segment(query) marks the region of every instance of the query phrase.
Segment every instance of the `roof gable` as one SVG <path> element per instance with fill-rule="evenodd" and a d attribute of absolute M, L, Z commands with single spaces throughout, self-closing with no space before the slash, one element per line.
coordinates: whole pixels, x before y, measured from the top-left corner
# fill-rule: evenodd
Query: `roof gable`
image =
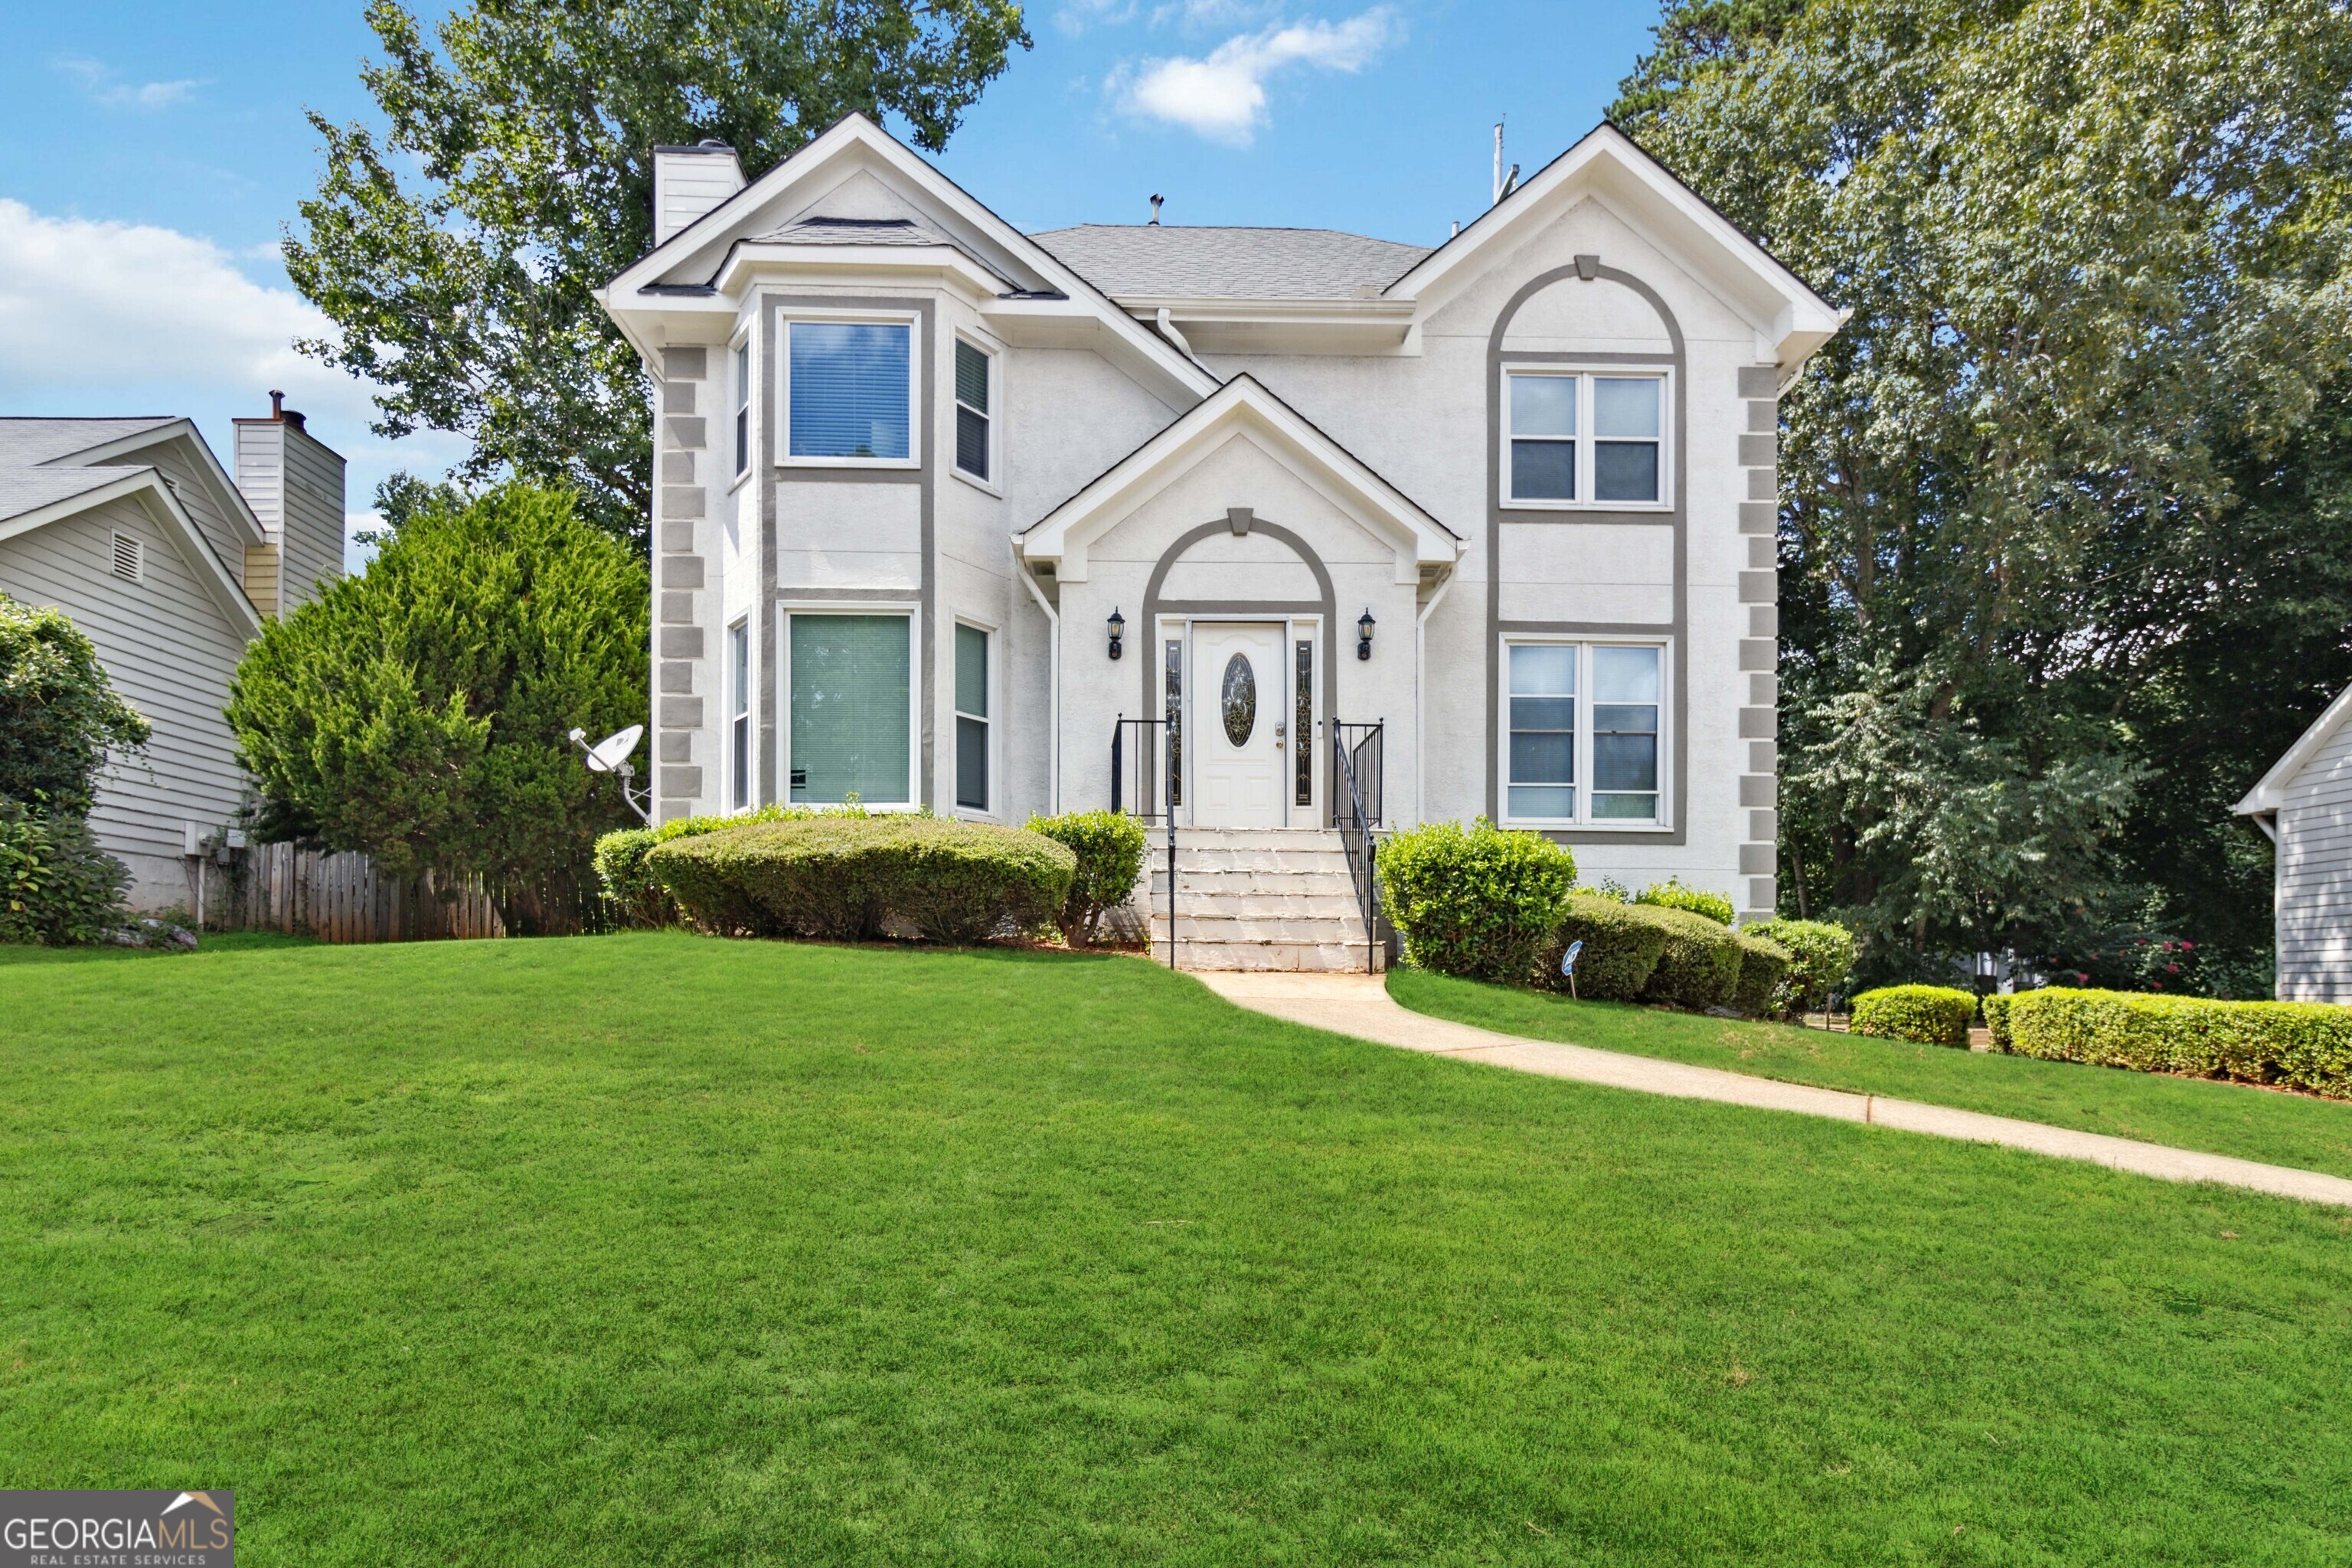
<path fill-rule="evenodd" d="M 1417 262 L 1387 287 L 1383 297 L 1413 300 L 1423 311 L 1451 298 L 1517 247 L 1525 237 L 1552 222 L 1587 196 L 1596 196 L 1658 248 L 1691 269 L 1773 344 L 1781 365 L 1799 364 L 1839 329 L 1848 314 L 1829 305 L 1812 289 L 1613 125 L 1604 121 L 1440 247 Z"/>
<path fill-rule="evenodd" d="M 157 523 L 240 637 L 250 638 L 259 630 L 259 616 L 236 576 L 231 574 L 158 469 L 145 466 L 131 468 L 107 466 L 19 470 L 17 476 L 0 476 L 7 515 L 0 516 L 0 542 L 77 517 L 115 500 L 131 500 L 142 506 Z M 57 492 L 41 500 L 37 493 L 43 487 Z"/>
<path fill-rule="evenodd" d="M 2288 787 L 2352 715 L 2352 686 L 2347 687 L 2267 772 L 2253 788 L 2231 808 L 2240 815 L 2263 815 L 2276 812 L 2283 804 Z"/>
<path fill-rule="evenodd" d="M 1450 565 L 1459 560 L 1464 542 L 1453 531 L 1246 373 L 1241 374 L 1137 448 L 1015 538 L 1016 549 L 1026 563 L 1054 562 L 1062 581 L 1083 582 L 1088 575 L 1087 546 L 1146 501 L 1236 437 L 1249 440 L 1393 549 L 1396 582 L 1417 583 L 1423 563 Z"/>

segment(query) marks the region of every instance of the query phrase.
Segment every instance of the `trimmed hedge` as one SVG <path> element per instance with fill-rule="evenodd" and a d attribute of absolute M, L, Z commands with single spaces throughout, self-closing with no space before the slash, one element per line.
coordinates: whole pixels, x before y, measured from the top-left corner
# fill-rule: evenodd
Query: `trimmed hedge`
<path fill-rule="evenodd" d="M 828 808 L 768 805 L 749 811 L 679 818 L 651 827 L 618 830 L 600 836 L 595 844 L 593 861 L 600 879 L 603 896 L 630 925 L 659 928 L 677 923 L 680 914 L 666 886 L 648 870 L 646 858 L 656 846 L 677 839 L 763 823 L 808 819 L 821 816 L 865 816 L 861 807 Z"/>
<path fill-rule="evenodd" d="M 2283 1086 L 2352 1100 L 2352 1007 L 2314 1003 L 2246 1002 L 2052 987 L 2008 997 L 2006 1033 L 2015 1052 L 2038 1058 Z"/>
<path fill-rule="evenodd" d="M 1576 875 L 1569 850 L 1533 832 L 1501 830 L 1482 816 L 1468 829 L 1454 822 L 1433 823 L 1395 834 L 1381 844 L 1376 859 L 1387 916 L 1402 936 L 1405 961 L 1433 972 L 1480 979 L 1526 981 L 1565 912 Z"/>
<path fill-rule="evenodd" d="M 1076 862 L 1067 898 L 1056 920 L 1066 939 L 1072 947 L 1089 946 L 1096 941 L 1104 913 L 1129 902 L 1136 888 L 1147 846 L 1144 824 L 1133 816 L 1102 809 L 1049 817 L 1032 816 L 1027 828 L 1071 849 Z"/>
<path fill-rule="evenodd" d="M 1646 887 L 1630 901 L 1639 905 L 1678 910 L 1696 914 L 1725 926 L 1730 926 L 1734 919 L 1734 910 L 1730 900 L 1721 895 L 1685 886 L 1676 877 L 1670 877 L 1667 881 Z"/>
<path fill-rule="evenodd" d="M 1793 1015 L 1827 1005 L 1829 998 L 1843 985 L 1854 960 L 1856 944 L 1850 930 L 1832 922 L 1771 918 L 1741 927 L 1745 932 L 1773 942 L 1790 954 L 1791 965 L 1772 1002 L 1770 1011 L 1777 1016 Z"/>
<path fill-rule="evenodd" d="M 1971 993 L 1947 987 L 1906 984 L 1864 993 L 1853 999 L 1849 1028 L 1855 1034 L 1934 1045 L 1967 1047 L 1969 1024 L 1976 1010 L 1977 997 Z"/>
<path fill-rule="evenodd" d="M 1641 999 L 1701 1010 L 1731 1006 L 1738 997 L 1744 952 L 1727 928 L 1700 914 L 1675 909 L 1651 908 L 1648 917 L 1663 924 L 1667 937 L 1661 956 L 1642 993 Z"/>
<path fill-rule="evenodd" d="M 646 865 L 698 925 L 719 932 L 870 941 L 907 928 L 927 940 L 963 943 L 1031 932 L 1051 924 L 1065 909 L 1077 858 L 1061 843 L 1024 829 L 910 816 L 826 817 L 761 824 L 677 838 L 653 847 Z"/>
<path fill-rule="evenodd" d="M 1567 911 L 1542 952 L 1533 979 L 1539 985 L 1566 993 L 1572 988 L 1559 972 L 1560 960 L 1570 942 L 1582 941 L 1573 991 L 1580 998 L 1632 1002 L 1640 996 L 1666 946 L 1667 930 L 1653 910 L 1631 907 L 1612 898 L 1579 893 L 1569 898 Z"/>
<path fill-rule="evenodd" d="M 2012 994 L 1989 994 L 1979 997 L 1979 1005 L 1987 1022 L 1990 1048 L 1996 1052 L 2014 1053 L 2010 1029 L 2010 1006 L 2017 998 Z"/>
<path fill-rule="evenodd" d="M 1793 963 L 1790 950 L 1748 928 L 1728 932 L 1742 955 L 1733 1007 L 1748 1017 L 1763 1017 L 1771 1012 L 1776 995 L 1781 992 Z"/>

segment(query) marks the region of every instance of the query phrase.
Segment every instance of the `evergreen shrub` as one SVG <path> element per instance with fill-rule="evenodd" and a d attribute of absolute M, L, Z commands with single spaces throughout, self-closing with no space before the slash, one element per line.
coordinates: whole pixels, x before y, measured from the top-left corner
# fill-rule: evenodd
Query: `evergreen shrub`
<path fill-rule="evenodd" d="M 2052 987 L 2008 997 L 2007 1034 L 2015 1053 L 2044 1058 L 2284 1086 L 2337 1099 L 2352 1099 L 2352 1007 L 2315 1003 L 2236 1001 Z"/>
<path fill-rule="evenodd" d="M 1379 847 L 1377 862 L 1386 913 L 1402 937 L 1405 961 L 1433 972 L 1488 980 L 1524 983 L 1559 928 L 1575 882 L 1574 859 L 1568 849 L 1535 833 L 1501 829 L 1482 816 L 1467 828 L 1453 821 L 1431 823 L 1392 835 Z"/>
<path fill-rule="evenodd" d="M 1849 1028 L 1856 1034 L 1941 1046 L 1967 1047 L 1969 1024 L 1976 1010 L 1977 999 L 1972 993 L 1948 987 L 1921 984 L 1903 984 L 1865 992 L 1853 999 Z"/>
<path fill-rule="evenodd" d="M 1057 921 L 1066 940 L 1072 947 L 1090 946 L 1097 939 L 1104 914 L 1129 901 L 1139 879 L 1146 849 L 1145 825 L 1132 815 L 1107 810 L 1092 810 L 1049 817 L 1032 816 L 1027 828 L 1069 848 L 1076 859 L 1076 870 Z"/>

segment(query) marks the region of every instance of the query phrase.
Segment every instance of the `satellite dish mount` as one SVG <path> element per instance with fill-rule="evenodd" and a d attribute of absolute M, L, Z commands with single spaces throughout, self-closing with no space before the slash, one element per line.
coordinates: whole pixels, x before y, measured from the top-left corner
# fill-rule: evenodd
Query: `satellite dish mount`
<path fill-rule="evenodd" d="M 644 725 L 632 725 L 591 746 L 586 743 L 584 729 L 575 728 L 570 731 L 567 738 L 583 752 L 587 769 L 593 773 L 617 773 L 625 801 L 649 827 L 653 824 L 650 805 L 650 788 L 639 792 L 634 785 L 634 769 L 628 759 L 633 754 L 644 734 Z"/>

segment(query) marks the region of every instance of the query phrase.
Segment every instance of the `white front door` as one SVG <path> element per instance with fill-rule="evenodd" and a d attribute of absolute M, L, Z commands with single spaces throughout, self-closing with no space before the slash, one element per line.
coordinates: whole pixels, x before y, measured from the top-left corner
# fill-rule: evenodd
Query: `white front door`
<path fill-rule="evenodd" d="M 1284 767 L 1289 738 L 1286 734 L 1287 691 L 1282 660 L 1283 627 L 1280 623 L 1196 623 L 1192 628 L 1193 670 L 1188 748 L 1192 753 L 1193 823 L 1200 826 L 1278 827 L 1285 825 Z"/>

